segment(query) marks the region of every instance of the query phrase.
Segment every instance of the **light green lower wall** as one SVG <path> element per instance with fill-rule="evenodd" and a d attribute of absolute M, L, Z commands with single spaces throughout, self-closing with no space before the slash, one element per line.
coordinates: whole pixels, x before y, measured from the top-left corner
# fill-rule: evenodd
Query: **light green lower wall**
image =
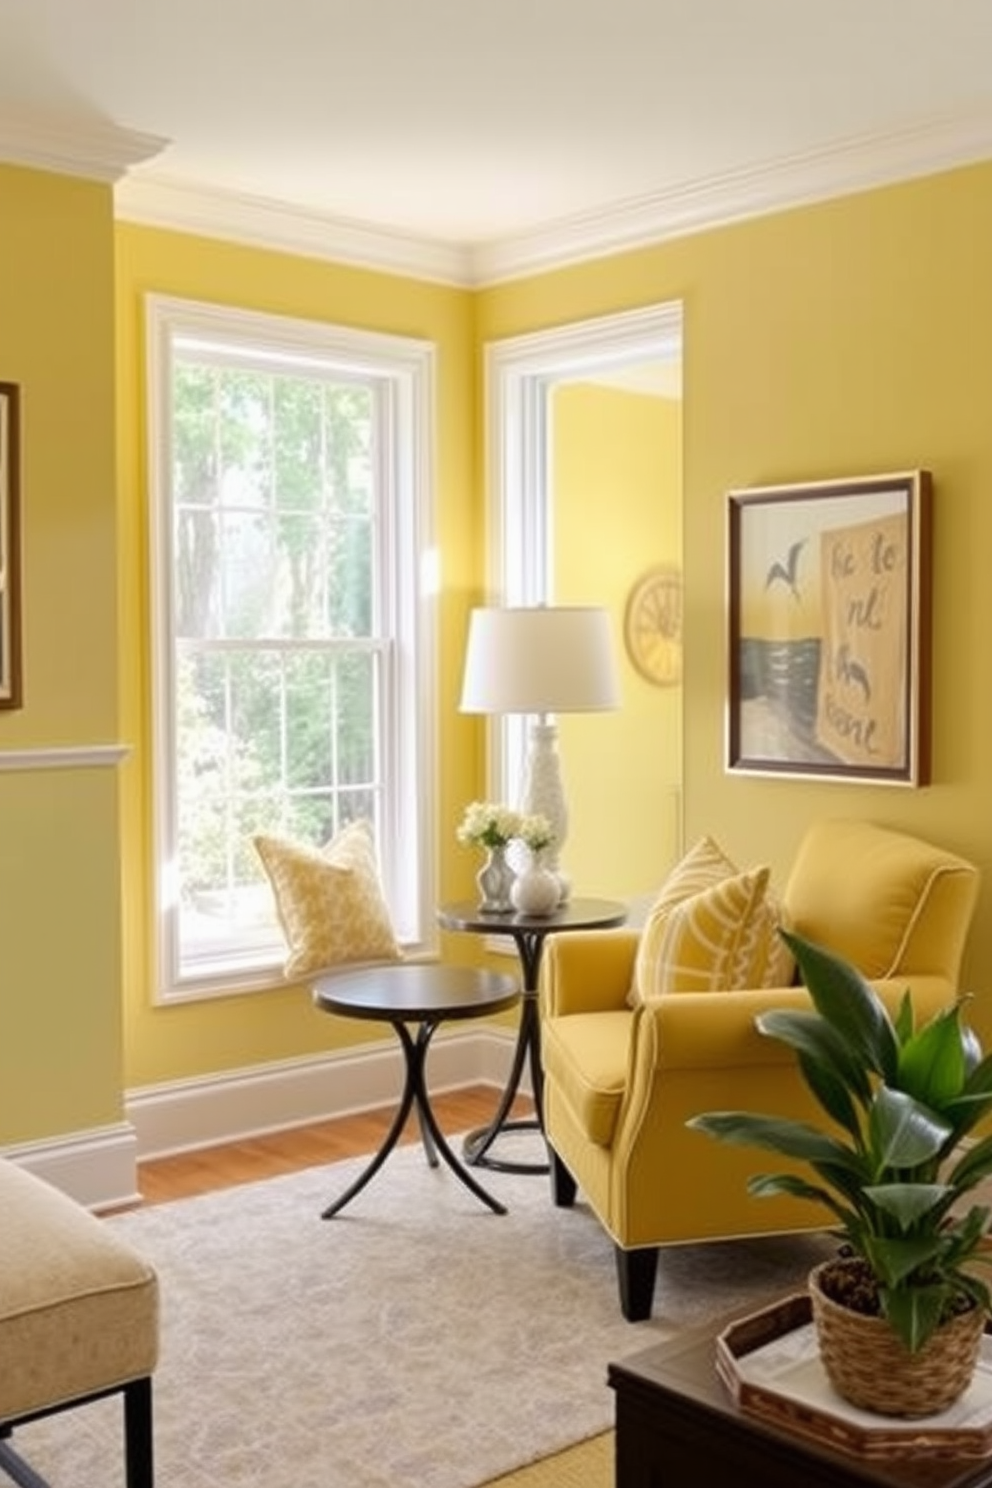
<path fill-rule="evenodd" d="M 41 1139 L 113 1124 L 123 1118 L 123 1083 L 117 777 L 113 766 L 73 769 L 0 770 L 0 1092 L 0 1144 Z"/>

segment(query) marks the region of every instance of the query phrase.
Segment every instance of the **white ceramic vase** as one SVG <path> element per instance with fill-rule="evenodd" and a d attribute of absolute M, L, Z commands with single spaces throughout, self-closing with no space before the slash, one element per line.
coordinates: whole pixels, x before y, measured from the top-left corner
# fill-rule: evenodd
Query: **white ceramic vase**
<path fill-rule="evenodd" d="M 539 917 L 550 915 L 557 909 L 561 898 L 561 886 L 557 875 L 544 866 L 539 855 L 533 855 L 529 864 L 514 880 L 511 891 L 512 904 L 520 914 Z"/>
<path fill-rule="evenodd" d="M 514 871 L 507 859 L 505 846 L 495 846 L 489 849 L 486 861 L 475 877 L 479 891 L 479 912 L 485 914 L 512 914 L 514 907 L 510 892 L 515 881 Z"/>

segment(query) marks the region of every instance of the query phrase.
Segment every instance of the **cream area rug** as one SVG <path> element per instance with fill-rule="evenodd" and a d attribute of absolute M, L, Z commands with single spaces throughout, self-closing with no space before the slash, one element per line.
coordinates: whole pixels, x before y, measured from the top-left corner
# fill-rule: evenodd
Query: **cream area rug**
<path fill-rule="evenodd" d="M 662 1252 L 653 1317 L 646 1323 L 627 1324 L 620 1315 L 611 1242 L 581 1201 L 570 1211 L 554 1209 L 546 1176 L 477 1172 L 508 1208 L 506 1216 L 491 1213 L 443 1167 L 431 1171 L 419 1146 L 397 1148 L 368 1187 L 336 1219 L 321 1221 L 320 1212 L 365 1164 L 357 1160 L 110 1217 L 106 1221 L 157 1266 L 161 1286 L 162 1349 L 154 1384 L 156 1488 L 471 1488 L 610 1428 L 615 1400 L 606 1382 L 606 1365 L 708 1317 L 800 1287 L 809 1268 L 833 1248 L 824 1237 L 798 1237 L 683 1248 Z M 108 1400 L 18 1430 L 14 1443 L 53 1488 L 123 1488 L 120 1400 Z"/>

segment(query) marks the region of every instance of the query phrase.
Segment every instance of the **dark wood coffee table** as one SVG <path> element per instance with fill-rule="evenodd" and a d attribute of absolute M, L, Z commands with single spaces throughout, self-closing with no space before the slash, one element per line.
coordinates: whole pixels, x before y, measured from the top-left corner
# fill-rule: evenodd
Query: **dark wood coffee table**
<path fill-rule="evenodd" d="M 762 1488 L 992 1488 L 992 1458 L 946 1459 L 923 1455 L 883 1461 L 867 1460 L 774 1427 L 739 1409 L 715 1371 L 715 1343 L 729 1318 L 608 1366 L 608 1383 L 616 1392 L 616 1488 L 699 1488 L 700 1484 L 756 1483 Z"/>

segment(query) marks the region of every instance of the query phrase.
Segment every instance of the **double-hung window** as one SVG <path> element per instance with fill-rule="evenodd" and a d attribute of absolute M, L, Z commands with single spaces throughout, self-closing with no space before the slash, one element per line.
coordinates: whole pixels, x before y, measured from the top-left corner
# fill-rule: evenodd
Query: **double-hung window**
<path fill-rule="evenodd" d="M 251 840 L 260 831 L 321 845 L 356 817 L 373 823 L 386 895 L 400 942 L 413 951 L 430 941 L 434 881 L 432 743 L 434 695 L 429 499 L 433 353 L 424 342 L 151 296 L 148 303 L 152 533 L 154 776 L 159 998 L 165 1001 L 271 984 L 285 953 L 271 895 Z"/>

